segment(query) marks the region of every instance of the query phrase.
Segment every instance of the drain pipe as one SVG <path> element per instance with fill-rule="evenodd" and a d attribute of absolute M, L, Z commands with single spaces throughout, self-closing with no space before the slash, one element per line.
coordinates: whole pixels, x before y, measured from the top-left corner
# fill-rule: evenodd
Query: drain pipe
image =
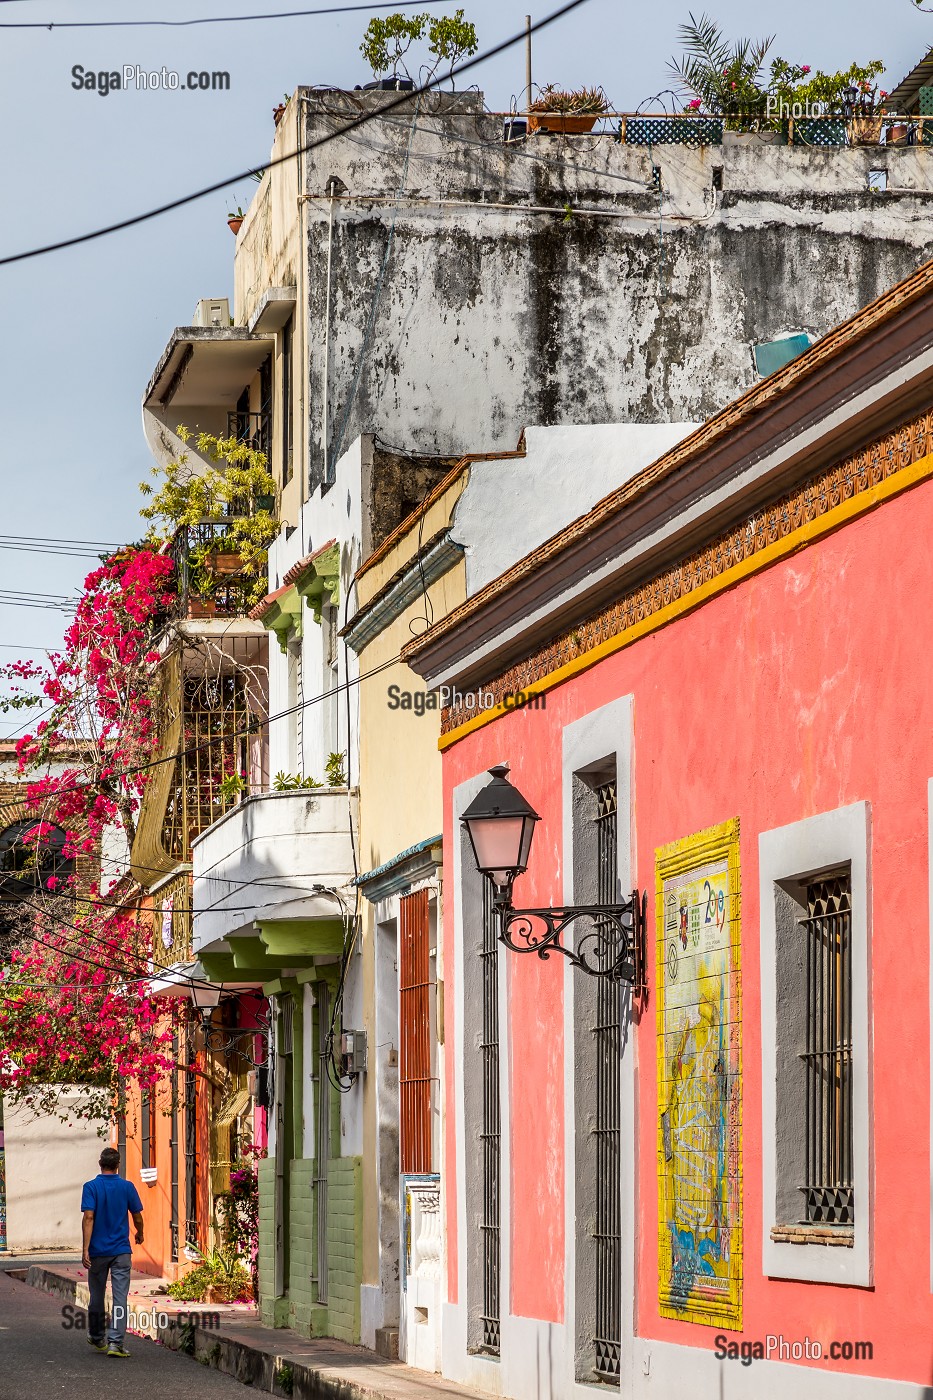
<path fill-rule="evenodd" d="M 331 295 L 334 208 L 338 190 L 342 184 L 336 176 L 330 176 L 327 188 L 329 200 L 326 276 L 324 343 L 322 441 L 324 464 L 323 484 L 327 485 L 330 481 L 329 442 L 329 402 Z"/>

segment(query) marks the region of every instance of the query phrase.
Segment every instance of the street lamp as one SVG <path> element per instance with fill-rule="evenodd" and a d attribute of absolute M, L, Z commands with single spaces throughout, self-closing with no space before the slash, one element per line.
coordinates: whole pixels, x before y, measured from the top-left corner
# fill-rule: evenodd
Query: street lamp
<path fill-rule="evenodd" d="M 192 1002 L 196 1010 L 200 1012 L 202 1026 L 206 1033 L 210 1029 L 213 1013 L 219 1004 L 222 988 L 218 985 L 213 985 L 206 982 L 192 982 L 190 989 Z"/>
<path fill-rule="evenodd" d="M 266 1065 L 265 1055 L 256 1060 L 250 1050 L 250 1042 L 258 1036 L 267 1038 L 272 1020 L 268 1014 L 253 1013 L 254 1025 L 248 1027 L 238 1026 L 230 1027 L 213 1024 L 213 1012 L 218 1006 L 223 988 L 205 983 L 193 982 L 190 988 L 192 1004 L 200 1013 L 205 1049 L 221 1054 L 236 1054 L 247 1060 L 255 1069 Z"/>
<path fill-rule="evenodd" d="M 545 961 L 555 949 L 588 975 L 643 986 L 645 912 L 646 898 L 635 890 L 630 899 L 620 903 L 521 909 L 512 907 L 512 888 L 516 877 L 526 871 L 536 824 L 541 818 L 508 779 L 508 765 L 498 765 L 489 770 L 492 779 L 465 809 L 460 819 L 468 834 L 478 871 L 493 885 L 493 907 L 499 920 L 499 938 L 512 952 L 535 953 Z M 588 920 L 594 927 L 577 937 L 575 948 L 565 947 L 561 941 L 563 930 L 576 920 Z"/>

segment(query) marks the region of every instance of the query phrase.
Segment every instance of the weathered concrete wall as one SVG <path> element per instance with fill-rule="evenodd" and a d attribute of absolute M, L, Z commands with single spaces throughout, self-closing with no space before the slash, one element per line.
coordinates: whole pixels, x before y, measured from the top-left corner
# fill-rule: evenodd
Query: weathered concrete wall
<path fill-rule="evenodd" d="M 933 254 L 933 151 L 917 148 L 806 148 L 735 140 L 721 147 L 627 146 L 610 137 L 535 137 L 503 145 L 501 119 L 483 113 L 479 94 L 445 95 L 410 104 L 308 153 L 305 163 L 311 481 L 321 478 L 325 322 L 330 319 L 329 430 L 332 462 L 359 432 L 372 431 L 414 450 L 446 452 L 514 447 L 523 424 L 691 421 L 703 420 L 755 380 L 753 345 L 792 330 L 820 336 Z M 307 144 L 346 126 L 360 111 L 387 101 L 387 94 L 302 92 Z M 332 175 L 347 188 L 335 206 L 330 316 L 325 317 L 329 201 L 324 196 Z M 869 193 L 868 170 L 887 168 L 888 193 Z"/>

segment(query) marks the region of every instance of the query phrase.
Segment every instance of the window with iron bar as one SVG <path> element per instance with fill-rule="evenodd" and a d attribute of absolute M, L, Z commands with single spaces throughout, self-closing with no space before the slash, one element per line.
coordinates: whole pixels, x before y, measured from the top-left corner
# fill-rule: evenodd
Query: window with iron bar
<path fill-rule="evenodd" d="M 500 1219 L 501 1117 L 499 1081 L 498 944 L 498 917 L 493 906 L 491 882 L 484 880 L 482 934 L 480 958 L 482 982 L 482 1039 L 481 1046 L 482 1084 L 482 1127 L 480 1136 L 482 1145 L 483 1181 L 480 1222 L 482 1245 L 482 1351 L 496 1355 L 500 1354 Z"/>
<path fill-rule="evenodd" d="M 195 1056 L 193 1036 L 189 1027 L 186 1048 L 186 1064 L 184 1078 L 185 1138 L 185 1243 L 199 1248 L 199 1229 L 197 1200 L 198 1182 L 197 1080 L 194 1062 Z"/>
<path fill-rule="evenodd" d="M 317 1244 L 316 1259 L 316 1273 L 311 1277 L 316 1286 L 316 1301 L 322 1305 L 328 1302 L 327 1195 L 328 1160 L 331 1154 L 331 1088 L 329 1058 L 330 1052 L 331 998 L 329 984 L 323 980 L 316 983 L 315 994 L 318 1033 L 316 1122 L 315 1127 L 315 1166 L 314 1189 L 316 1201 Z"/>
<path fill-rule="evenodd" d="M 424 889 L 399 898 L 399 995 L 400 1029 L 399 1080 L 400 1112 L 400 1169 L 402 1173 L 420 1174 L 433 1172 L 432 1133 L 432 1058 L 431 992 L 435 985 L 432 977 L 430 947 L 429 890 Z"/>
<path fill-rule="evenodd" d="M 155 1088 L 142 1090 L 141 1101 L 141 1165 L 143 1169 L 148 1169 L 156 1165 L 155 1156 L 156 1132 L 156 1101 Z"/>
<path fill-rule="evenodd" d="M 853 1151 L 851 880 L 848 870 L 809 881 L 806 892 L 807 915 L 802 922 L 806 931 L 806 1047 L 802 1054 L 806 1075 L 806 1169 L 803 1196 L 802 1222 L 813 1226 L 854 1226 Z"/>
<path fill-rule="evenodd" d="M 599 1379 L 618 1385 L 620 1377 L 621 1347 L 621 1040 L 623 1012 L 623 983 L 603 978 L 597 979 L 595 1015 L 591 1026 L 596 1053 L 596 1110 L 593 1130 L 596 1144 L 596 1210 L 593 1234 L 595 1250 L 595 1372 Z M 596 787 L 597 903 L 615 903 L 618 898 L 618 823 L 617 784 L 615 778 Z"/>

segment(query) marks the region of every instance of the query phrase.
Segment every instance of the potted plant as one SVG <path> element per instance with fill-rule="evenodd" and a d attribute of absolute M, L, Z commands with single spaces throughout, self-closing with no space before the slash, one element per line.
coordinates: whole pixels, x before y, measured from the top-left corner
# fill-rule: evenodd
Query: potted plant
<path fill-rule="evenodd" d="M 458 9 L 453 16 L 436 17 L 426 13 L 409 16 L 399 13 L 371 19 L 359 50 L 372 69 L 376 80 L 363 85 L 363 90 L 414 90 L 415 84 L 403 60 L 412 44 L 428 36 L 428 46 L 433 62 L 427 66 L 426 77 L 429 82 L 443 62 L 454 68 L 461 58 L 474 54 L 478 46 L 475 25 L 465 19 L 464 9 Z M 391 76 L 381 77 L 391 71 Z"/>
<path fill-rule="evenodd" d="M 883 90 L 878 91 L 866 80 L 861 83 L 857 99 L 852 105 L 852 115 L 849 122 L 849 140 L 851 145 L 872 145 L 880 143 L 884 121 L 884 106 L 878 107 L 877 103 L 883 103 L 889 94 Z"/>
<path fill-rule="evenodd" d="M 585 134 L 591 131 L 599 117 L 609 110 L 609 103 L 602 88 L 591 89 L 584 87 L 569 92 L 559 89 L 555 84 L 549 84 L 540 89 L 540 95 L 529 105 L 528 128 L 530 132 L 539 131 L 568 134 Z"/>
<path fill-rule="evenodd" d="M 214 574 L 220 576 L 228 576 L 236 574 L 242 569 L 243 563 L 242 554 L 222 547 L 215 550 L 208 555 L 205 561 L 207 568 Z"/>
<path fill-rule="evenodd" d="M 678 27 L 684 52 L 681 58 L 671 60 L 668 66 L 682 93 L 693 100 L 687 106 L 693 112 L 723 118 L 726 129 L 739 132 L 758 131 L 767 116 L 767 100 L 762 72 L 765 59 L 773 41 L 772 36 L 756 41 L 745 38 L 731 43 L 726 40 L 720 27 L 704 13 L 698 20 L 690 12 L 687 23 Z"/>
<path fill-rule="evenodd" d="M 204 619 L 216 616 L 217 605 L 215 599 L 211 598 L 191 597 L 188 602 L 188 618 L 193 619 Z"/>
<path fill-rule="evenodd" d="M 398 12 L 384 17 L 374 17 L 369 23 L 359 50 L 375 74 L 375 81 L 363 85 L 365 90 L 412 90 L 415 85 L 402 60 L 412 44 L 423 37 L 429 17 L 424 14 L 408 16 Z M 391 77 L 380 77 L 391 70 Z"/>
<path fill-rule="evenodd" d="M 234 211 L 228 211 L 227 218 L 228 226 L 235 235 L 237 235 L 244 221 L 245 216 L 242 208 L 238 205 Z"/>

